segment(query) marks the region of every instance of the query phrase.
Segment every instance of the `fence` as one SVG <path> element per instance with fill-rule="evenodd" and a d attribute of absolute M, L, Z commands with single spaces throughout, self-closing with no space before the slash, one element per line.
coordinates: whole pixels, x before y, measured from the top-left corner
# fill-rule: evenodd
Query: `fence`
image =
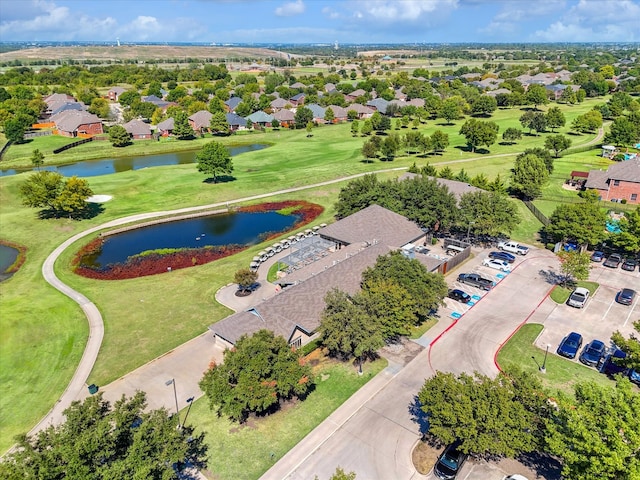
<path fill-rule="evenodd" d="M 444 238 L 444 246 L 445 250 L 449 247 L 456 247 L 456 252 L 458 248 L 462 248 L 461 252 L 457 253 L 445 262 L 438 267 L 438 272 L 442 274 L 446 274 L 448 270 L 453 269 L 467 259 L 471 254 L 471 246 L 469 243 L 451 238 Z"/>
<path fill-rule="evenodd" d="M 56 154 L 60 153 L 69 149 L 92 141 L 94 139 L 91 137 L 89 137 L 63 146 L 52 151 L 55 155 Z"/>
<path fill-rule="evenodd" d="M 27 132 L 24 134 L 24 138 L 26 139 L 52 135 L 53 131 L 47 130 L 49 131 L 37 131 Z"/>
<path fill-rule="evenodd" d="M 546 226 L 549 225 L 550 221 L 531 201 L 523 200 L 524 204 L 541 223 Z"/>

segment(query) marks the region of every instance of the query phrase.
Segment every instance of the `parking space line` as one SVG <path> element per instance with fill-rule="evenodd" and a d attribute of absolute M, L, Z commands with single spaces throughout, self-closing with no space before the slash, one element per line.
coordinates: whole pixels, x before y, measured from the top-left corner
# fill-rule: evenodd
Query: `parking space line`
<path fill-rule="evenodd" d="M 608 314 L 615 302 L 615 298 L 614 300 L 611 300 L 610 304 L 602 318 L 603 321 L 607 316 Z"/>
<path fill-rule="evenodd" d="M 637 297 L 636 300 L 630 310 L 629 313 L 626 318 L 624 324 L 623 322 L 623 327 L 626 327 L 627 324 L 629 319 L 630 319 L 635 309 L 638 304 L 639 299 Z"/>

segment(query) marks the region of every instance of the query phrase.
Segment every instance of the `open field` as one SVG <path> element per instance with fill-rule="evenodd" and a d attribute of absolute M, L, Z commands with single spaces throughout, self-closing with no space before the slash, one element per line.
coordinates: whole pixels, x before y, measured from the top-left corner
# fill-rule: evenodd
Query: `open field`
<path fill-rule="evenodd" d="M 236 181 L 216 185 L 204 183 L 204 176 L 192 165 L 162 167 L 90 178 L 89 182 L 95 193 L 113 195 L 114 199 L 104 205 L 104 212 L 92 219 L 82 221 L 37 219 L 37 211 L 20 205 L 18 190 L 25 174 L 0 179 L 0 221 L 3 238 L 28 247 L 26 263 L 18 273 L 0 286 L 1 365 L 0 381 L 8 387 L 0 400 L 0 449 L 6 450 L 15 434 L 26 431 L 49 409 L 71 377 L 85 344 L 87 332 L 86 321 L 75 304 L 45 284 L 40 275 L 41 263 L 54 248 L 75 233 L 110 220 L 132 214 L 222 202 L 283 188 L 301 186 L 354 174 L 417 164 L 450 162 L 454 173 L 463 167 L 471 176 L 483 171 L 489 178 L 498 173 L 506 177 L 515 154 L 525 148 L 540 145 L 546 135 L 524 137 L 520 144 L 504 146 L 496 144 L 485 154 L 467 152 L 458 131 L 463 121 L 441 126 L 433 121 L 420 128 L 427 134 L 439 129 L 449 133 L 451 145 L 442 156 L 426 158 L 398 157 L 392 162 L 363 163 L 360 148 L 364 139 L 351 137 L 349 124 L 315 128 L 310 139 L 304 131 L 282 131 L 233 137 L 224 141 L 239 143 L 273 142 L 271 148 L 234 157 Z M 200 333 L 210 324 L 226 316 L 229 312 L 214 301 L 215 290 L 231 281 L 234 271 L 246 265 L 261 246 L 213 263 L 164 275 L 116 282 L 88 280 L 70 272 L 69 263 L 80 243 L 65 252 L 55 269 L 63 281 L 87 295 L 98 306 L 105 320 L 105 342 L 90 380 L 98 384 L 105 384 Z M 149 142 L 115 150 L 106 142 L 85 145 L 54 157 L 51 152 L 59 140 L 41 137 L 24 146 L 11 146 L 2 166 L 28 166 L 33 148 L 41 148 L 47 163 L 66 163 L 84 158 L 159 152 L 185 145 L 197 148 L 210 139 L 187 142 Z M 341 183 L 288 196 L 325 205 L 325 212 L 317 221 L 330 221 Z M 517 124 L 520 111 L 499 110 L 493 117 L 502 129 Z M 519 240 L 532 241 L 530 230 L 536 226 L 523 210 L 524 221 L 513 236 Z M 568 122 L 597 102 L 593 100 L 582 105 L 565 108 Z M 580 143 L 587 143 L 593 136 L 583 136 Z M 498 154 L 507 154 L 503 157 L 490 158 Z"/>

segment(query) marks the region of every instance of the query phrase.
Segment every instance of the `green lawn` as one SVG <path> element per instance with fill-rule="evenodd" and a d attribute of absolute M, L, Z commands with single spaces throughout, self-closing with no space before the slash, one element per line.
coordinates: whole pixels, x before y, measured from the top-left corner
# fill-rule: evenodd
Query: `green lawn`
<path fill-rule="evenodd" d="M 558 285 L 555 286 L 550 295 L 551 299 L 555 302 L 559 304 L 564 304 L 568 299 L 570 295 L 574 288 L 569 288 Z M 596 290 L 599 286 L 599 284 L 595 282 L 585 281 L 578 281 L 575 286 L 587 288 L 590 292 L 590 296 L 593 296 Z"/>
<path fill-rule="evenodd" d="M 223 140 L 228 143 L 273 143 L 270 148 L 233 157 L 235 182 L 208 184 L 193 165 L 180 165 L 125 172 L 87 179 L 95 193 L 114 196 L 98 217 L 80 222 L 66 219 L 39 220 L 36 210 L 23 207 L 17 191 L 27 174 L 0 178 L 0 221 L 2 238 L 28 247 L 26 262 L 20 271 L 0 286 L 0 349 L 0 380 L 5 387 L 0 400 L 0 450 L 4 451 L 12 442 L 14 435 L 27 430 L 46 413 L 71 378 L 86 342 L 87 326 L 80 309 L 70 300 L 43 282 L 40 271 L 44 259 L 55 247 L 74 234 L 110 220 L 133 214 L 222 202 L 289 187 L 297 187 L 349 175 L 396 167 L 408 167 L 413 163 L 465 161 L 452 164 L 453 171 L 463 167 L 472 175 L 484 171 L 489 177 L 500 172 L 506 178 L 515 153 L 544 141 L 545 135 L 526 137 L 518 145 L 493 145 L 489 154 L 471 153 L 462 148 L 463 140 L 457 133 L 462 122 L 450 125 L 429 122 L 420 129 L 429 134 L 438 129 L 449 132 L 451 144 L 443 156 L 424 158 L 400 156 L 391 162 L 363 163 L 360 149 L 364 139 L 351 137 L 349 124 L 313 128 L 313 137 L 307 139 L 305 131 L 281 131 L 233 136 Z M 215 290 L 231 281 L 236 270 L 247 266 L 251 259 L 263 246 L 258 245 L 240 254 L 209 264 L 164 275 L 121 281 L 97 281 L 78 277 L 70 271 L 70 260 L 83 241 L 66 250 L 55 267 L 61 279 L 90 298 L 99 308 L 105 320 L 105 339 L 90 381 L 102 385 L 155 358 L 205 330 L 206 326 L 230 313 L 214 301 Z M 2 162 L 3 167 L 29 166 L 32 149 L 38 148 L 45 153 L 45 163 L 66 163 L 83 159 L 164 152 L 179 148 L 194 149 L 211 140 L 142 142 L 117 150 L 107 142 L 93 142 L 53 157 L 51 150 L 71 140 L 58 137 L 40 137 L 27 144 L 11 146 Z M 316 222 L 330 222 L 341 183 L 278 198 L 302 199 L 322 204 L 327 210 Z M 517 123 L 521 110 L 500 110 L 493 116 L 502 129 Z M 519 226 L 514 238 L 531 240 L 535 226 L 525 212 L 523 216 L 529 224 Z M 574 107 L 564 107 L 568 116 L 587 111 L 597 100 Z M 397 172 L 380 176 L 388 178 L 401 174 Z"/>
<path fill-rule="evenodd" d="M 207 477 L 218 480 L 255 480 L 300 441 L 348 398 L 386 366 L 386 360 L 382 359 L 363 365 L 363 376 L 358 375 L 352 364 L 332 363 L 325 365 L 316 370 L 317 386 L 304 402 L 297 402 L 272 415 L 260 418 L 252 418 L 244 425 L 240 426 L 224 418 L 219 418 L 210 411 L 206 396 L 195 402 L 189 415 L 189 422 L 197 426 L 196 435 L 201 431 L 206 432 L 206 442 L 209 448 L 209 455 Z"/>
<path fill-rule="evenodd" d="M 564 358 L 555 354 L 556 346 L 552 346 L 548 354 L 546 362 L 546 374 L 541 373 L 538 366 L 544 362 L 545 351 L 534 346 L 533 343 L 545 327 L 540 324 L 525 324 L 518 331 L 503 347 L 498 354 L 497 360 L 501 368 L 505 368 L 510 364 L 518 366 L 523 370 L 537 375 L 546 389 L 552 394 L 558 390 L 573 396 L 573 389 L 576 384 L 582 382 L 592 381 L 601 385 L 613 386 L 614 382 L 605 375 L 598 373 L 595 369 L 587 367 L 576 361 Z"/>

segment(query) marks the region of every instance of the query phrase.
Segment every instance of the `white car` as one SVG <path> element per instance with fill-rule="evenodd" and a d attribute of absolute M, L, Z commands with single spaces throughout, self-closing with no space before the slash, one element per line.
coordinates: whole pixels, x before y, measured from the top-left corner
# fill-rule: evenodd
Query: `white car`
<path fill-rule="evenodd" d="M 488 258 L 483 261 L 483 265 L 491 268 L 505 272 L 510 272 L 511 268 L 510 264 L 504 261 L 493 259 Z"/>
<path fill-rule="evenodd" d="M 588 289 L 581 287 L 577 287 L 570 296 L 567 302 L 568 305 L 577 308 L 583 308 L 585 305 L 589 296 L 590 292 Z"/>

